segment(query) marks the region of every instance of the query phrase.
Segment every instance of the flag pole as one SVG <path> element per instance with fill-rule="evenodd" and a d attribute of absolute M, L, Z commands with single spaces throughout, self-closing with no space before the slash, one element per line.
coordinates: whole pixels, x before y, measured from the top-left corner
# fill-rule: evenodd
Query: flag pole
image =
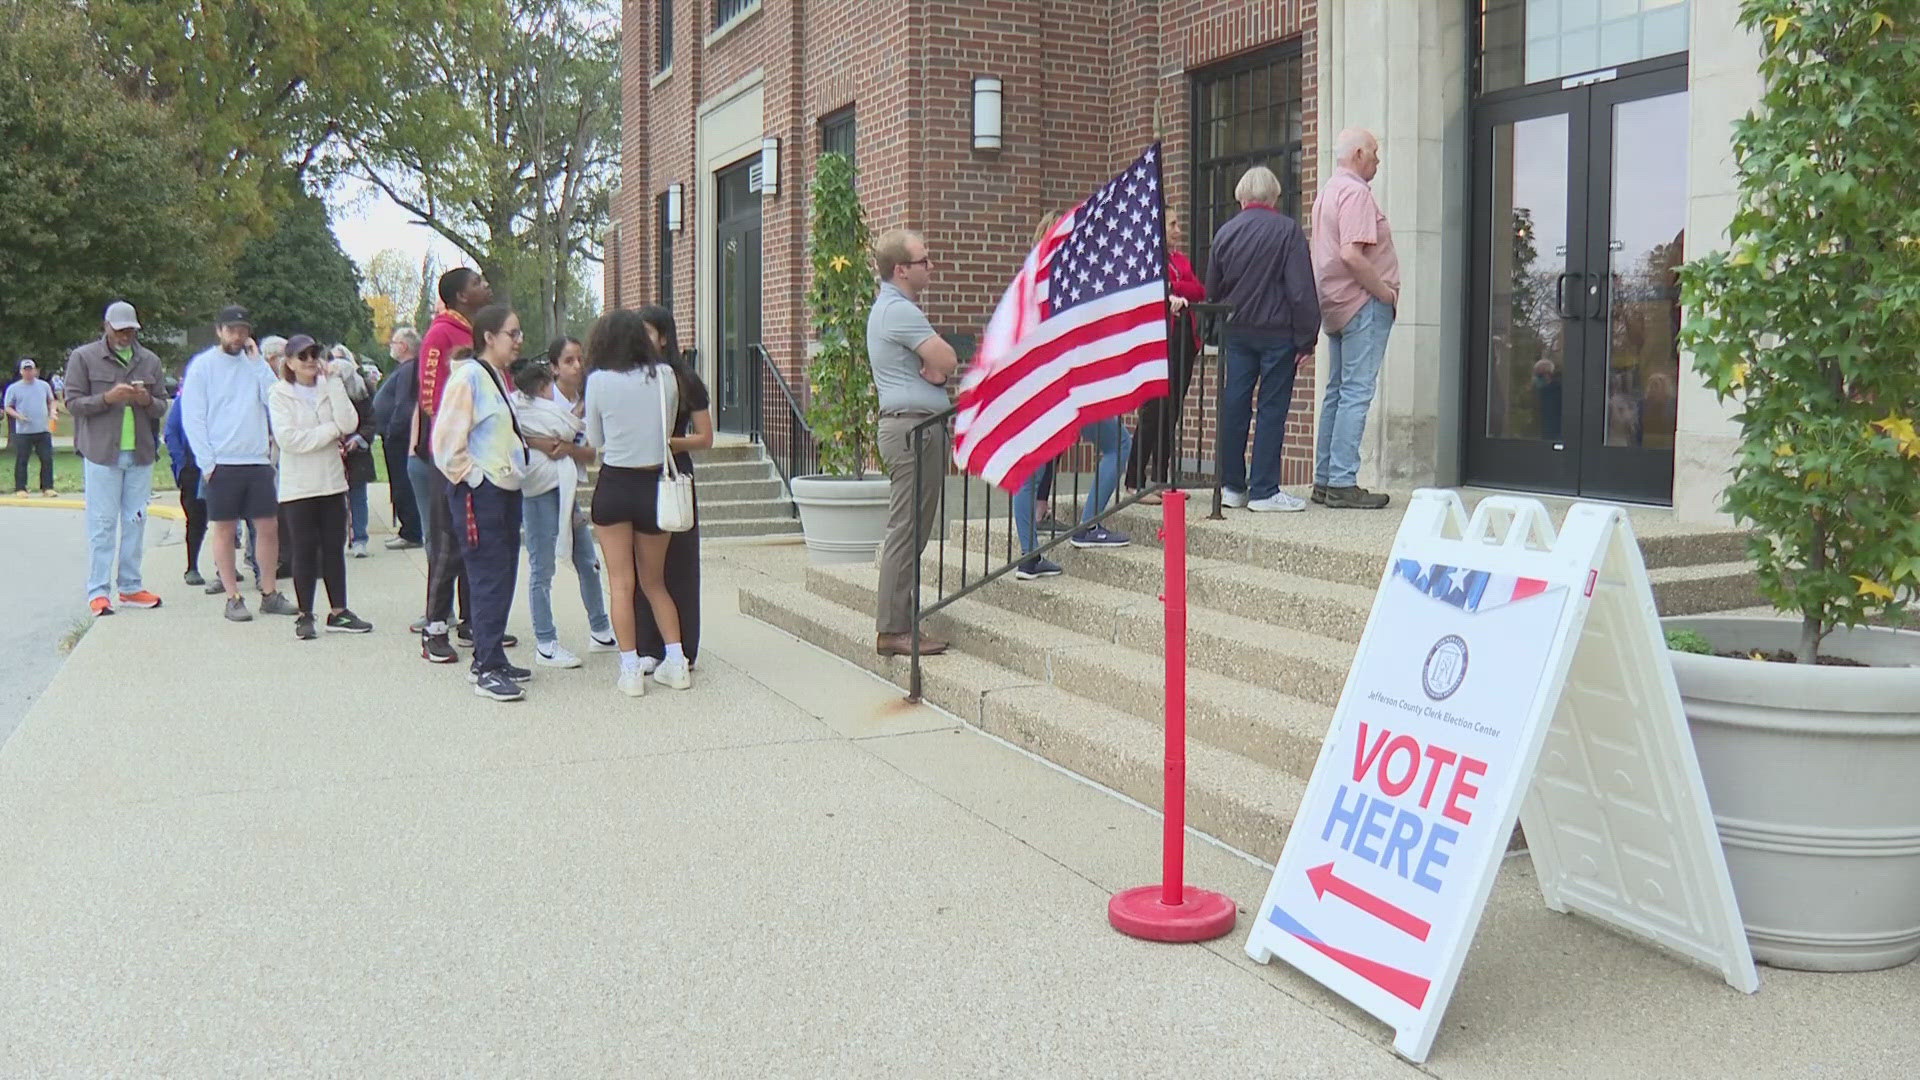
<path fill-rule="evenodd" d="M 1222 894 L 1188 885 L 1184 881 L 1186 757 L 1186 655 L 1187 649 L 1186 492 L 1172 488 L 1163 494 L 1163 534 L 1165 634 L 1165 741 L 1163 839 L 1163 874 L 1161 884 L 1136 887 L 1114 895 L 1109 902 L 1109 922 L 1116 930 L 1134 937 L 1165 942 L 1198 942 L 1222 937 L 1233 930 L 1238 915 L 1234 902 Z"/>

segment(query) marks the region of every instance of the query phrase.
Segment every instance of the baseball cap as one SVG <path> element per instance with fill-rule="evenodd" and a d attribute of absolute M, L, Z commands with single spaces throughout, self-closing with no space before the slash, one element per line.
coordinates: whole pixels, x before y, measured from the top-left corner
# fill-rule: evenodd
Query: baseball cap
<path fill-rule="evenodd" d="M 35 360 L 31 358 L 22 358 L 18 363 L 17 368 L 20 372 L 31 368 L 37 370 L 37 364 Z"/>
<path fill-rule="evenodd" d="M 229 305 L 220 310 L 215 321 L 215 326 L 223 326 L 237 324 L 251 325 L 251 320 L 245 308 L 237 305 Z"/>
<path fill-rule="evenodd" d="M 116 301 L 109 305 L 103 319 L 112 330 L 140 329 L 140 325 L 134 306 L 124 301 Z"/>
<path fill-rule="evenodd" d="M 308 349 L 317 347 L 317 343 L 310 335 L 298 334 L 287 340 L 284 351 L 284 355 L 289 358 L 296 358 Z"/>

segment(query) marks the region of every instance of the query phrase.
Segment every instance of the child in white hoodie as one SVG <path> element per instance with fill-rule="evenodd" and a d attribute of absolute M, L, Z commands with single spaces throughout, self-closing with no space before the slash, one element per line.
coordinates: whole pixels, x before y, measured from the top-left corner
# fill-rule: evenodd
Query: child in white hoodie
<path fill-rule="evenodd" d="M 530 567 L 528 591 L 539 665 L 569 669 L 581 665 L 581 659 L 559 643 L 552 615 L 551 598 L 557 550 L 569 551 L 589 623 L 591 651 L 605 652 L 618 650 L 602 592 L 593 536 L 574 497 L 594 452 L 584 444 L 584 422 L 565 401 L 553 393 L 554 373 L 546 360 L 521 360 L 511 368 L 515 390 L 508 399 L 526 443 L 522 492 L 524 542 Z"/>

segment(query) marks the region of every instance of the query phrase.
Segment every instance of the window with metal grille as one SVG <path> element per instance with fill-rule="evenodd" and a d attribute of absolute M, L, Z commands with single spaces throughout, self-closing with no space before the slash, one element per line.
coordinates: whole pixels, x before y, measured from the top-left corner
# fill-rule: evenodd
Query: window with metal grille
<path fill-rule="evenodd" d="M 820 149 L 823 154 L 837 152 L 846 155 L 850 162 L 857 162 L 855 151 L 856 127 L 854 106 L 849 106 L 824 117 L 819 121 L 820 137 Z"/>
<path fill-rule="evenodd" d="M 657 10 L 657 40 L 656 73 L 665 71 L 671 67 L 673 60 L 673 49 L 674 7 L 673 0 L 656 0 Z"/>
<path fill-rule="evenodd" d="M 658 272 L 656 303 L 671 309 L 673 304 L 673 237 L 668 228 L 668 193 L 663 192 L 656 198 L 656 229 L 658 248 L 657 266 Z"/>
<path fill-rule="evenodd" d="M 751 7 L 757 4 L 760 0 L 715 0 L 713 25 L 716 30 L 743 14 Z"/>
<path fill-rule="evenodd" d="M 1240 209 L 1234 198 L 1234 187 L 1249 168 L 1264 164 L 1273 171 L 1283 187 L 1278 210 L 1300 219 L 1303 111 L 1301 44 L 1298 39 L 1196 72 L 1193 77 L 1192 137 L 1194 146 L 1189 214 L 1191 233 L 1187 240 L 1196 267 L 1202 274 L 1213 234 Z"/>

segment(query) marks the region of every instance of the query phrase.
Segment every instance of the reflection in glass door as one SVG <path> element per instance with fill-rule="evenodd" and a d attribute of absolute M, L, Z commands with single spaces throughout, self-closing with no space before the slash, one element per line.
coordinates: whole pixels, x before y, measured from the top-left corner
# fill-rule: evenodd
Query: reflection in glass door
<path fill-rule="evenodd" d="M 1468 479 L 1473 483 L 1664 504 L 1671 499 L 1676 393 L 1679 379 L 1677 267 L 1684 257 L 1687 111 L 1684 67 L 1516 98 L 1483 106 L 1476 124 L 1473 346 L 1469 379 Z"/>

